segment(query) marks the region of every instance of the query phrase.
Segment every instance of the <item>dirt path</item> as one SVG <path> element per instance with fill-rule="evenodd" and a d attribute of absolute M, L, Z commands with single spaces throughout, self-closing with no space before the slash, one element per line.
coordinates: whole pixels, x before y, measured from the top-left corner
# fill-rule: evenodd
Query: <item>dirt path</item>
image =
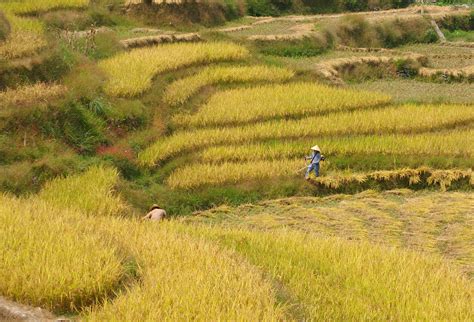
<path fill-rule="evenodd" d="M 47 311 L 40 308 L 36 308 L 20 304 L 6 299 L 0 296 L 0 321 L 60 321 L 68 321 L 63 319 L 57 319 L 54 315 Z"/>

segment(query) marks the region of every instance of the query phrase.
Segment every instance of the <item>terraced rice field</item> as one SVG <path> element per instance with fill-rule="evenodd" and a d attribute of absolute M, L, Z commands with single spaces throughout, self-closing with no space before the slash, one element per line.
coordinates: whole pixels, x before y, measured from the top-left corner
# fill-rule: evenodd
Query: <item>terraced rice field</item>
<path fill-rule="evenodd" d="M 88 0 L 5 0 L 0 4 L 0 8 L 15 14 L 29 14 L 39 12 L 43 12 L 55 9 L 72 8 L 82 8 L 87 7 L 90 1 Z"/>
<path fill-rule="evenodd" d="M 319 144 L 326 147 L 324 153 L 326 155 L 379 154 L 387 155 L 406 155 L 445 156 L 474 157 L 474 152 L 472 141 L 474 130 L 468 129 L 434 133 L 411 135 L 376 135 L 335 138 L 323 138 L 317 139 Z M 283 141 L 274 141 L 242 145 L 232 145 L 214 146 L 201 151 L 199 155 L 202 162 L 217 163 L 229 161 L 238 162 L 266 160 L 275 160 L 289 158 L 302 158 L 308 154 L 307 147 L 311 145 L 317 138 Z"/>
<path fill-rule="evenodd" d="M 356 135 L 371 134 L 404 134 L 425 132 L 438 130 L 442 128 L 452 128 L 462 124 L 468 124 L 474 120 L 474 109 L 468 105 L 409 105 L 393 106 L 372 110 L 364 110 L 352 112 L 336 113 L 323 116 L 310 117 L 297 120 L 284 120 L 265 122 L 237 127 L 230 127 L 190 130 L 181 131 L 156 143 L 140 154 L 139 158 L 142 163 L 150 166 L 183 152 L 203 148 L 214 145 L 247 143 L 260 140 L 277 139 L 290 139 L 312 137 Z"/>
<path fill-rule="evenodd" d="M 135 96 L 141 94 L 151 87 L 153 78 L 160 73 L 170 71 L 189 66 L 193 64 L 206 64 L 219 61 L 236 61 L 249 57 L 248 49 L 232 43 L 217 42 L 215 43 L 182 43 L 165 45 L 146 48 L 136 49 L 129 52 L 123 53 L 103 61 L 99 64 L 108 77 L 108 81 L 105 87 L 107 93 L 114 96 Z"/>
<path fill-rule="evenodd" d="M 215 226 L 267 231 L 271 232 L 283 229 L 308 233 L 315 236 L 332 236 L 354 241 L 368 241 L 372 243 L 419 251 L 423 253 L 438 254 L 455 263 L 470 277 L 474 277 L 474 250 L 470 246 L 474 238 L 473 223 L 474 201 L 471 193 L 431 193 L 423 192 L 415 193 L 409 190 L 395 190 L 382 193 L 368 191 L 354 196 L 338 195 L 323 198 L 305 197 L 265 201 L 251 205 L 243 205 L 235 208 L 224 206 L 200 213 L 193 217 L 184 219 L 185 222 L 208 224 Z"/>
<path fill-rule="evenodd" d="M 263 81 L 272 82 L 285 81 L 294 77 L 294 72 L 284 68 L 280 68 L 263 66 L 243 66 L 219 67 L 210 67 L 203 70 L 195 75 L 181 79 L 169 85 L 164 94 L 164 101 L 173 106 L 183 104 L 192 96 L 205 86 L 221 84 L 234 83 L 262 82 Z"/>
<path fill-rule="evenodd" d="M 210 126 L 219 126 L 260 121 L 274 118 L 299 117 L 331 113 L 329 112 L 347 111 L 383 105 L 390 102 L 390 96 L 386 95 L 366 92 L 337 89 L 326 86 L 307 83 L 296 83 L 285 85 L 273 85 L 226 91 L 221 92 L 211 97 L 209 101 L 194 114 L 190 115 L 178 115 L 173 119 L 176 124 L 183 127 Z"/>
<path fill-rule="evenodd" d="M 468 250 L 472 201 L 463 194 L 429 194 L 425 197 L 399 193 L 350 197 L 337 196 L 330 199 L 310 198 L 270 201 L 254 206 L 248 205 L 234 209 L 218 208 L 195 217 L 155 225 L 151 223 L 114 216 L 128 208 L 112 190 L 117 181 L 115 169 L 95 167 L 81 175 L 53 181 L 40 194 L 21 199 L 5 195 L 1 196 L 0 215 L 3 249 L 7 250 L 1 264 L 0 291 L 19 302 L 44 306 L 56 312 L 74 312 L 84 320 L 189 319 L 203 320 L 210 316 L 228 320 L 244 318 L 249 320 L 324 319 L 331 317 L 354 319 L 363 315 L 377 320 L 387 316 L 403 319 L 468 319 L 472 314 L 472 281 L 468 279 L 473 257 Z M 43 229 L 22 229 L 42 225 Z M 101 199 L 111 206 L 102 207 Z M 411 252 L 412 248 L 426 253 Z M 359 206 L 368 211 L 358 212 Z"/>

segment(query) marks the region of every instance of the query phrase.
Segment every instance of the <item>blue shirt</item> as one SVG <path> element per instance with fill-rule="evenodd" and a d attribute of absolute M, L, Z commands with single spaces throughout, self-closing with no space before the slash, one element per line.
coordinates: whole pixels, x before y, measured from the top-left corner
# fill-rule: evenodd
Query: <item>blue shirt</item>
<path fill-rule="evenodd" d="M 320 152 L 314 151 L 313 151 L 312 155 L 306 158 L 311 160 L 311 164 L 319 164 L 321 160 L 321 156 Z"/>

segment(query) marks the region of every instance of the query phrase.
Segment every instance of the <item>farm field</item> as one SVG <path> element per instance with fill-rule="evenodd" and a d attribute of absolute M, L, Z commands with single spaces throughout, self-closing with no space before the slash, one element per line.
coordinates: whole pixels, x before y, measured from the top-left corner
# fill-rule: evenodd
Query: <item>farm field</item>
<path fill-rule="evenodd" d="M 0 320 L 40 319 L 44 316 L 88 321 L 195 320 L 253 321 L 388 320 L 469 321 L 473 315 L 474 250 L 474 96 L 474 49 L 471 38 L 474 15 L 472 6 L 407 6 L 391 1 L 278 4 L 268 1 L 207 1 L 169 4 L 119 0 L 8 0 L 0 3 L 0 237 Z M 317 173 L 306 173 L 315 144 L 324 156 Z M 143 218 L 152 207 L 165 219 L 156 221 Z"/>

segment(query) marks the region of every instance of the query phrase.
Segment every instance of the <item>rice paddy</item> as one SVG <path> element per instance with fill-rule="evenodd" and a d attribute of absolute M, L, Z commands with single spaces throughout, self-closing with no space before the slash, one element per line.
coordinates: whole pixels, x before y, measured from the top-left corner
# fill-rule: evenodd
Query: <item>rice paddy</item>
<path fill-rule="evenodd" d="M 211 164 L 199 163 L 179 168 L 168 177 L 167 184 L 173 189 L 194 189 L 206 186 L 214 186 L 232 184 L 276 178 L 302 177 L 306 169 L 304 159 L 280 159 L 282 160 L 239 162 L 226 162 L 219 164 Z M 325 171 L 325 175 L 317 178 L 312 177 L 312 182 L 315 186 L 331 190 L 336 190 L 344 186 L 349 187 L 353 184 L 362 184 L 368 181 L 375 181 L 380 183 L 389 182 L 400 185 L 411 185 L 420 184 L 438 187 L 442 190 L 446 190 L 454 183 L 464 180 L 469 185 L 474 185 L 474 177 L 471 170 L 435 170 L 426 168 L 414 169 L 383 170 L 366 173 L 361 173 L 349 171 L 326 171 L 326 164 L 322 163 L 321 171 Z"/>
<path fill-rule="evenodd" d="M 239 34 L 238 29 L 254 32 L 265 29 L 275 39 L 275 25 L 287 40 L 300 37 L 322 19 L 329 25 L 335 16 L 236 19 L 254 24 L 234 29 L 237 38 L 194 23 L 181 26 L 179 18 L 151 20 L 154 9 L 142 16 L 146 7 L 121 9 L 120 3 L 109 6 L 104 1 L 74 0 L 5 0 L 0 5 L 12 27 L 2 18 L 0 48 L 3 90 L 0 94 L 0 112 L 5 130 L 0 135 L 0 172 L 8 177 L 0 180 L 0 318 L 4 318 L 1 297 L 75 320 L 94 321 L 344 321 L 363 320 L 470 321 L 474 315 L 473 188 L 474 111 L 467 83 L 452 85 L 421 82 L 410 70 L 420 71 L 419 64 L 443 69 L 466 67 L 457 61 L 448 66 L 435 65 L 446 59 L 433 56 L 427 44 L 424 53 L 377 49 L 372 57 L 364 57 L 371 49 L 333 47 L 313 58 L 279 58 L 267 53 L 298 55 L 298 42 L 269 51 Z M 310 147 L 318 143 L 327 159 L 321 163 L 321 176 L 304 179 Z M 82 36 L 92 50 L 81 51 L 65 39 L 56 39 L 59 32 Z M 166 220 L 160 222 L 141 219 L 153 203 L 167 210 Z M 388 76 L 401 79 L 364 84 L 343 84 L 358 81 L 373 71 L 366 79 Z M 141 34 L 157 36 L 154 40 L 140 38 L 140 50 L 124 46 Z M 400 12 L 396 10 L 377 15 L 377 23 Z M 160 43 L 180 37 L 188 43 Z M 189 28 L 199 30 L 199 34 L 180 34 Z M 429 14 L 446 11 L 427 6 Z M 420 16 L 412 7 L 402 13 Z M 211 19 L 219 8 L 209 5 Z M 95 23 L 108 34 L 95 32 Z M 354 79 L 338 78 L 354 72 Z M 17 118 L 9 110 L 21 110 Z M 84 150 L 89 140 L 97 143 Z M 461 56 L 472 59 L 466 49 Z M 431 66 L 428 57 L 439 60 Z"/>
<path fill-rule="evenodd" d="M 259 121 L 277 117 L 301 117 L 333 112 L 343 111 L 366 108 L 382 105 L 390 102 L 390 96 L 386 95 L 361 91 L 355 91 L 339 89 L 327 86 L 307 83 L 294 83 L 296 84 L 260 86 L 247 89 L 239 89 L 220 92 L 212 97 L 196 114 L 175 117 L 174 122 L 181 126 L 202 126 L 235 124 Z"/>
<path fill-rule="evenodd" d="M 378 154 L 387 155 L 400 155 L 405 156 L 414 155 L 437 156 L 474 157 L 473 142 L 474 132 L 471 128 L 467 130 L 457 130 L 438 133 L 427 133 L 412 135 L 377 135 L 331 138 L 314 138 L 301 140 L 281 141 L 274 141 L 241 145 L 227 145 L 210 147 L 198 153 L 202 162 L 215 163 L 230 161 L 235 162 L 243 162 L 265 160 L 276 160 L 286 158 L 300 158 L 308 155 L 308 147 L 312 146 L 317 141 L 319 145 L 324 146 L 323 154 L 328 155 Z"/>
<path fill-rule="evenodd" d="M 385 317 L 429 319 L 466 319 L 472 315 L 472 282 L 459 270 L 469 273 L 472 263 L 467 245 L 469 235 L 459 235 L 454 232 L 469 232 L 472 200 L 457 207 L 461 199 L 456 195 L 444 195 L 440 207 L 436 201 L 439 195 L 431 193 L 428 198 L 413 197 L 398 207 L 399 200 L 365 193 L 369 203 L 358 197 L 307 198 L 285 201 L 277 201 L 255 206 L 247 205 L 230 212 L 222 207 L 192 218 L 157 224 L 139 221 L 132 218 L 109 217 L 97 201 L 102 197 L 106 200 L 111 196 L 118 198 L 113 192 L 115 182 L 114 169 L 95 167 L 80 176 L 56 180 L 38 195 L 23 200 L 1 195 L 0 216 L 7 258 L 0 265 L 2 293 L 21 302 L 47 307 L 55 312 L 76 312 L 83 320 L 100 321 L 113 319 L 124 320 L 185 319 L 204 320 L 210 316 L 225 320 L 245 318 L 251 320 L 322 319 L 333 317 L 349 319 L 365 316 L 375 319 Z M 70 198 L 48 198 L 48 191 L 75 190 L 79 182 L 102 187 L 93 193 L 87 193 L 85 188 L 79 189 L 76 201 L 81 207 L 72 206 Z M 438 225 L 458 224 L 438 237 Z M 282 207 L 272 212 L 271 218 L 261 211 L 275 206 Z M 357 211 L 360 203 L 371 212 L 366 214 Z M 443 256 L 452 256 L 452 261 L 438 257 L 438 248 Z M 435 208 L 437 217 L 425 216 Z M 290 228 L 284 228 L 288 220 L 294 221 Z M 402 248 L 421 250 L 425 255 Z M 433 241 L 443 238 L 444 246 Z M 221 223 L 207 227 L 203 223 Z M 409 231 L 409 235 L 401 234 L 402 229 Z M 369 221 L 370 225 L 364 225 L 361 220 Z M 42 224 L 44 229 L 33 229 Z M 336 217 L 329 220 L 328 213 Z M 108 175 L 113 179 L 103 180 Z"/>
<path fill-rule="evenodd" d="M 28 14 L 47 11 L 55 9 L 72 8 L 84 8 L 89 4 L 90 0 L 5 0 L 0 4 L 0 8 L 15 14 Z"/>
<path fill-rule="evenodd" d="M 153 78 L 160 73 L 174 70 L 194 64 L 206 64 L 219 61 L 237 61 L 245 58 L 249 56 L 248 50 L 243 47 L 232 43 L 218 42 L 214 43 L 185 43 L 171 44 L 133 50 L 129 52 L 123 53 L 100 62 L 100 66 L 108 76 L 108 81 L 105 87 L 107 93 L 114 96 L 135 96 L 141 94 L 151 87 Z"/>
<path fill-rule="evenodd" d="M 324 116 L 310 117 L 299 120 L 280 120 L 237 127 L 190 130 L 178 132 L 156 143 L 142 152 L 138 157 L 143 164 L 150 166 L 186 151 L 199 149 L 214 145 L 229 144 L 238 144 L 261 140 L 315 137 L 342 135 L 385 134 L 403 134 L 425 132 L 454 127 L 461 124 L 468 124 L 474 120 L 474 109 L 468 105 L 414 105 L 409 104 L 401 106 L 393 106 L 379 109 L 330 114 Z"/>
<path fill-rule="evenodd" d="M 198 223 L 226 228 L 274 231 L 284 229 L 306 233 L 318 237 L 330 236 L 355 241 L 367 241 L 376 244 L 413 250 L 423 253 L 436 254 L 442 256 L 458 266 L 470 277 L 474 277 L 474 252 L 471 246 L 474 236 L 472 225 L 474 201 L 471 193 L 451 192 L 444 193 L 414 192 L 406 189 L 378 193 L 370 190 L 353 196 L 345 195 L 336 195 L 325 197 L 297 197 L 266 201 L 255 204 L 234 207 L 222 206 L 182 220 L 194 224 Z"/>
<path fill-rule="evenodd" d="M 202 88 L 208 85 L 244 82 L 259 82 L 263 81 L 274 82 L 289 80 L 294 76 L 294 72 L 284 68 L 261 66 L 234 66 L 230 67 L 210 67 L 203 70 L 195 75 L 178 80 L 169 85 L 164 95 L 164 101 L 173 106 L 180 105 L 186 102 L 190 97 L 198 92 Z"/>

